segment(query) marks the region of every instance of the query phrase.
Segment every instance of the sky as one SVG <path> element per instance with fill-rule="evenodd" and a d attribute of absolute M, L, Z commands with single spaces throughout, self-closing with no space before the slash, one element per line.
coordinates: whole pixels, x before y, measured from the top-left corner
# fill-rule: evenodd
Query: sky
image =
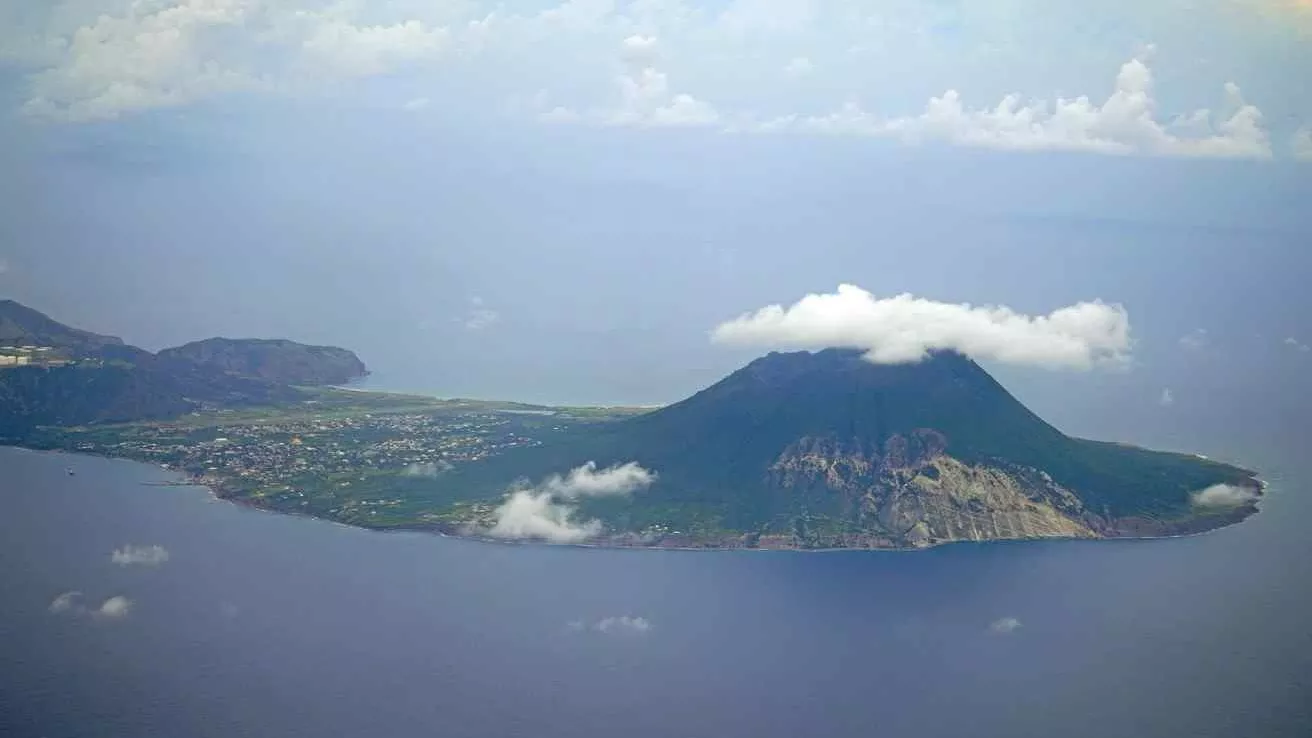
<path fill-rule="evenodd" d="M 965 346 L 1024 400 L 1063 426 L 1092 431 L 1123 426 L 1125 415 L 1181 424 L 1201 402 L 1271 402 L 1289 414 L 1311 409 L 1312 301 L 1304 289 L 1312 230 L 1312 5 L 1305 0 L 890 2 L 751 0 L 698 4 L 667 0 L 549 2 L 245 0 L 13 0 L 0 7 L 0 292 L 64 321 L 154 349 L 212 335 L 282 337 L 354 348 L 374 371 L 373 386 L 465 396 L 592 404 L 656 404 L 681 399 L 764 351 L 834 342 L 893 355 L 939 345 Z M 789 329 L 742 323 L 734 341 L 721 329 L 776 304 Z M 1060 310 L 1102 304 L 1071 329 Z M 809 299 L 838 313 L 784 313 Z M 985 316 L 996 307 L 1015 316 L 1005 331 Z"/>

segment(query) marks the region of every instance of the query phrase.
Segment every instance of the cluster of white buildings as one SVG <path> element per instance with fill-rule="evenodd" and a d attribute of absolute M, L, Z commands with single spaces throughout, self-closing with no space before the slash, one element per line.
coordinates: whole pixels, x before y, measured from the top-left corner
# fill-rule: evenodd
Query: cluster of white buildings
<path fill-rule="evenodd" d="M 0 346 L 0 367 L 9 366 L 19 366 L 33 364 L 40 365 L 50 363 L 52 347 L 46 346 L 25 346 Z"/>

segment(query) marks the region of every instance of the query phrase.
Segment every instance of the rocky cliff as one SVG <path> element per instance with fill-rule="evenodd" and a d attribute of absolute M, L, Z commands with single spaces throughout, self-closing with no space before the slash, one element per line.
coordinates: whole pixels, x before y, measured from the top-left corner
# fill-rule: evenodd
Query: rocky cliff
<path fill-rule="evenodd" d="M 278 339 L 240 339 L 212 338 L 160 351 L 159 357 L 169 361 L 186 362 L 235 375 L 294 385 L 332 385 L 343 384 L 365 376 L 367 372 L 365 365 L 353 352 L 338 347 L 309 345 Z"/>

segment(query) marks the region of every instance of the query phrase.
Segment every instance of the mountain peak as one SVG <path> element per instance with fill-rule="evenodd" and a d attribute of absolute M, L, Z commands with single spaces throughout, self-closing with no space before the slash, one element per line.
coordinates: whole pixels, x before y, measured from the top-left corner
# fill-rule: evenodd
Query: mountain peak
<path fill-rule="evenodd" d="M 975 362 L 957 351 L 937 351 L 914 363 L 875 364 L 854 349 L 828 349 L 812 352 L 777 352 L 763 356 L 683 401 L 627 420 L 562 436 L 557 442 L 512 453 L 442 481 L 460 489 L 504 485 L 516 478 L 541 478 L 592 461 L 599 465 L 635 462 L 659 475 L 655 483 L 628 501 L 585 502 L 584 510 L 631 531 L 649 525 L 703 531 L 699 536 L 719 541 L 771 539 L 777 545 L 832 546 L 919 546 L 941 541 L 1042 537 L 1101 537 L 1134 530 L 1181 531 L 1229 522 L 1251 512 L 1251 506 L 1210 517 L 1193 509 L 1192 495 L 1210 485 L 1227 484 L 1256 488 L 1249 471 L 1194 458 L 1068 437 L 1031 412 Z"/>
<path fill-rule="evenodd" d="M 952 350 L 934 350 L 918 361 L 889 364 L 874 363 L 865 358 L 866 353 L 860 349 L 828 348 L 817 351 L 772 352 L 751 362 L 730 377 L 737 375 L 769 384 L 802 380 L 815 380 L 847 374 L 858 374 L 872 377 L 881 376 L 887 381 L 904 381 L 918 377 L 977 377 L 985 374 L 982 368 L 963 354 Z"/>

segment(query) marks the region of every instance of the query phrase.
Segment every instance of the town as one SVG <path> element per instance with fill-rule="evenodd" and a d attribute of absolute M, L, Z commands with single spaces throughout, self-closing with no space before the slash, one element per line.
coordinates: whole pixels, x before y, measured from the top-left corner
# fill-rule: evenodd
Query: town
<path fill-rule="evenodd" d="M 20 366 L 60 366 L 71 362 L 49 346 L 22 345 L 20 346 L 0 346 L 0 368 Z"/>
<path fill-rule="evenodd" d="M 580 422 L 596 422 L 610 417 L 606 411 L 522 410 L 501 408 L 494 403 L 433 401 L 432 407 L 390 407 L 374 393 L 352 393 L 361 398 L 360 407 L 345 411 L 269 408 L 247 413 L 226 411 L 198 413 L 173 421 L 48 429 L 36 443 L 41 446 L 147 462 L 184 474 L 186 482 L 207 485 L 221 497 L 275 510 L 320 516 L 351 524 L 383 528 L 469 519 L 486 512 L 485 505 L 450 500 L 429 491 L 438 477 L 453 468 L 513 449 L 540 444 L 542 439 Z"/>

